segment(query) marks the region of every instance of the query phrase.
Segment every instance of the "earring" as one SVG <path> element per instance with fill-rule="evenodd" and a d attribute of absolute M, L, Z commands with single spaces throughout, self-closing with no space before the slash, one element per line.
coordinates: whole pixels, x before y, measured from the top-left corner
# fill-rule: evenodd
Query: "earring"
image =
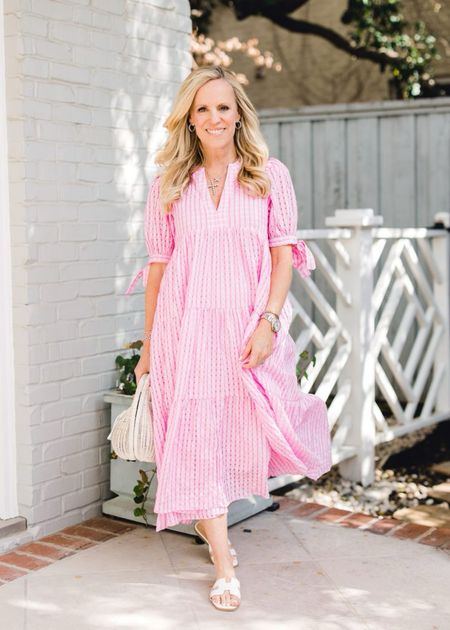
<path fill-rule="evenodd" d="M 237 120 L 235 124 L 236 129 L 240 129 L 242 126 L 242 124 L 240 120 Z"/>
<path fill-rule="evenodd" d="M 195 126 L 190 123 L 188 124 L 188 128 L 191 133 L 195 130 Z"/>

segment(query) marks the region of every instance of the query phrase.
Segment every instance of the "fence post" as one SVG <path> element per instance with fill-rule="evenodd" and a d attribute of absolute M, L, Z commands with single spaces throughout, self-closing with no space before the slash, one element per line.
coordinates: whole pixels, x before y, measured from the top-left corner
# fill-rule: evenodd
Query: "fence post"
<path fill-rule="evenodd" d="M 375 426 L 373 412 L 375 393 L 375 360 L 370 351 L 374 330 L 374 317 L 372 306 L 373 283 L 372 228 L 382 225 L 383 217 L 374 215 L 373 209 L 337 209 L 333 217 L 325 218 L 326 226 L 340 228 L 352 228 L 352 236 L 343 243 L 349 254 L 351 263 L 348 268 L 341 262 L 340 257 L 336 257 L 336 272 L 341 279 L 347 292 L 351 294 L 351 305 L 347 304 L 337 295 L 336 311 L 343 326 L 351 333 L 352 345 L 351 354 L 341 374 L 341 380 L 349 380 L 352 384 L 351 394 L 343 410 L 342 419 L 349 427 L 346 443 L 354 447 L 356 455 L 338 464 L 340 473 L 345 478 L 359 482 L 366 486 L 374 481 L 374 472 Z"/>
<path fill-rule="evenodd" d="M 439 213 L 434 216 L 435 227 L 441 227 L 447 230 L 440 236 L 432 237 L 432 249 L 434 258 L 439 264 L 439 270 L 441 277 L 439 282 L 435 279 L 433 283 L 433 290 L 436 303 L 442 314 L 444 321 L 444 332 L 435 354 L 434 369 L 437 370 L 445 369 L 436 400 L 436 413 L 444 413 L 450 411 L 450 290 L 450 213 Z"/>

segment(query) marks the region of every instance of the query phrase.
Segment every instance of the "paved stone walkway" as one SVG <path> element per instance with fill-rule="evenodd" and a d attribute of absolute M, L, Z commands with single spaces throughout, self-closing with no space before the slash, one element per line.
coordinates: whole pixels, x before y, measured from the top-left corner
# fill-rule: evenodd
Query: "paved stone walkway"
<path fill-rule="evenodd" d="M 447 630 L 450 611 L 447 586 L 450 580 L 450 531 L 430 529 L 423 531 L 411 527 L 411 523 L 390 523 L 394 519 L 367 520 L 358 515 L 310 503 L 303 504 L 281 497 L 274 497 L 281 509 L 273 512 L 265 511 L 230 528 L 229 535 L 238 553 L 240 564 L 236 571 L 241 582 L 242 606 L 231 614 L 215 610 L 208 601 L 208 590 L 215 578 L 205 545 L 197 545 L 192 537 L 167 530 L 157 533 L 153 529 L 105 517 L 90 520 L 16 549 L 0 556 L 0 615 L 2 628 L 9 630 L 95 630 L 109 629 L 204 630 L 238 627 L 250 630 L 360 630 Z"/>

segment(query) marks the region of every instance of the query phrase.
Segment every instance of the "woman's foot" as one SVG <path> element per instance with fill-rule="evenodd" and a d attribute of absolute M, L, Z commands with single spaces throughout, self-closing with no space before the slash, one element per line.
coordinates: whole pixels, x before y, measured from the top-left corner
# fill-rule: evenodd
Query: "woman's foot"
<path fill-rule="evenodd" d="M 205 534 L 206 539 L 210 545 L 214 555 L 214 565 L 216 572 L 216 579 L 210 591 L 210 601 L 216 607 L 222 610 L 235 610 L 240 603 L 240 596 L 239 581 L 236 577 L 233 565 L 233 558 L 230 552 L 230 547 L 227 536 L 227 514 L 225 513 L 211 519 L 203 519 L 195 524 L 196 529 L 199 534 Z"/>
<path fill-rule="evenodd" d="M 213 586 L 213 591 L 216 586 L 218 593 L 214 595 L 210 594 L 210 598 L 213 604 L 217 604 L 218 606 L 233 607 L 228 609 L 233 609 L 240 604 L 239 580 L 237 580 L 230 556 L 226 557 L 218 556 L 216 564 L 215 562 L 216 572 L 216 581 Z M 230 588 L 226 589 L 226 583 L 230 582 Z"/>
<path fill-rule="evenodd" d="M 215 607 L 220 610 L 227 611 L 236 610 L 240 604 L 240 584 L 235 575 L 228 578 L 222 577 L 218 577 L 214 583 L 210 591 L 210 600 Z"/>
<path fill-rule="evenodd" d="M 209 549 L 210 558 L 212 563 L 215 564 L 214 557 L 211 546 L 209 543 L 204 527 L 202 525 L 201 521 L 197 521 L 194 528 L 201 539 L 208 545 Z M 232 561 L 234 567 L 238 566 L 238 561 L 236 551 L 232 546 L 231 542 L 228 538 L 228 544 Z"/>

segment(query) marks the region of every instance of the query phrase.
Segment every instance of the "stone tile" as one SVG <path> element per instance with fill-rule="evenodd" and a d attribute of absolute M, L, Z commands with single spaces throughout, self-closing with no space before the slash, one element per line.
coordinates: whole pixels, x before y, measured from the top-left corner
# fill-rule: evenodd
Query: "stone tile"
<path fill-rule="evenodd" d="M 309 560 L 310 556 L 301 543 L 292 533 L 285 520 L 276 512 L 269 512 L 265 511 L 258 514 L 252 518 L 237 524 L 229 529 L 230 538 L 237 551 L 239 561 L 244 565 L 261 564 L 268 562 L 285 562 L 304 560 Z"/>
<path fill-rule="evenodd" d="M 228 534 L 233 546 L 235 547 L 240 565 L 255 564 L 296 560 L 309 560 L 310 556 L 286 525 L 283 519 L 278 516 L 278 512 L 268 512 L 264 511 L 251 518 L 236 524 L 229 528 Z M 209 559 L 207 545 L 197 545 L 193 538 L 176 532 L 162 530 L 160 533 L 172 563 L 177 570 L 195 566 L 213 566 Z M 249 533 L 243 530 L 252 530 Z"/>
<path fill-rule="evenodd" d="M 146 571 L 130 571 L 128 567 L 116 572 L 93 574 L 44 575 L 44 571 L 36 572 L 0 587 L 0 608 L 2 612 L 2 628 L 9 630 L 92 630 L 145 630 L 154 628 L 158 630 L 193 630 L 197 627 L 188 599 L 188 593 L 175 574 L 166 572 L 157 565 L 150 563 Z M 87 555 L 105 546 L 102 545 L 82 552 L 78 555 Z M 56 564 L 70 562 L 71 557 Z"/>
<path fill-rule="evenodd" d="M 420 550 L 420 546 L 416 543 L 406 540 L 402 541 L 384 536 L 376 536 L 371 532 L 365 529 L 346 528 L 336 525 L 315 521 L 305 521 L 292 518 L 285 521 L 290 529 L 313 559 L 330 558 L 338 559 L 348 557 L 368 558 L 382 556 L 397 555 L 409 555 Z"/>
<path fill-rule="evenodd" d="M 320 630 L 324 628 L 368 629 L 363 620 L 344 599 L 317 562 L 310 561 L 294 561 L 290 563 L 270 563 L 258 565 L 244 565 L 237 570 L 237 576 L 240 580 L 242 601 L 241 607 L 231 615 L 220 617 L 208 599 L 209 590 L 214 581 L 213 571 L 180 570 L 179 575 L 180 581 L 184 586 L 196 616 L 199 628 L 206 630 L 233 627 L 256 630 L 272 630 L 276 628 L 297 630 L 306 628 Z"/>
<path fill-rule="evenodd" d="M 195 545 L 192 537 L 168 530 L 157 533 L 154 528 L 138 527 L 129 532 L 98 544 L 87 541 L 92 547 L 2 585 L 0 589 L 0 608 L 2 612 L 2 626 L 10 630 L 100 630 L 155 628 L 159 630 L 222 630 L 235 626 L 247 630 L 387 630 L 434 630 L 444 628 L 448 612 L 446 576 L 450 574 L 447 551 L 390 536 L 375 536 L 370 532 L 286 514 L 280 510 L 258 514 L 229 528 L 229 535 L 239 554 L 241 563 L 236 572 L 241 582 L 243 602 L 239 610 L 229 615 L 216 611 L 207 598 L 216 574 L 204 546 Z"/>
<path fill-rule="evenodd" d="M 391 557 L 341 558 L 338 563 L 333 559 L 321 559 L 321 566 L 337 587 L 344 598 L 374 630 L 385 630 L 389 628 L 397 630 L 427 630 L 448 628 L 448 620 L 450 616 L 450 602 L 445 585 L 450 574 L 448 558 L 437 550 L 433 550 L 433 554 L 417 554 L 413 551 L 408 555 L 394 553 Z M 412 549 L 420 549 L 420 544 L 377 537 L 377 541 L 391 542 L 397 545 L 413 545 Z"/>
<path fill-rule="evenodd" d="M 149 528 L 138 528 L 88 549 L 83 550 L 72 556 L 50 566 L 43 570 L 48 575 L 65 575 L 75 573 L 79 575 L 92 575 L 129 570 L 141 571 L 156 566 L 160 572 L 169 572 L 174 570 L 161 538 L 154 528 Z"/>
<path fill-rule="evenodd" d="M 196 567 L 204 571 L 208 571 L 213 566 L 209 558 L 208 550 L 206 544 L 197 544 L 192 536 L 179 532 L 168 530 L 163 530 L 155 535 L 159 536 L 169 559 L 175 571 L 183 568 Z M 236 549 L 235 539 L 231 534 L 231 540 Z M 232 531 L 232 527 L 229 531 L 229 536 Z M 237 549 L 238 556 L 239 558 L 239 549 Z"/>

